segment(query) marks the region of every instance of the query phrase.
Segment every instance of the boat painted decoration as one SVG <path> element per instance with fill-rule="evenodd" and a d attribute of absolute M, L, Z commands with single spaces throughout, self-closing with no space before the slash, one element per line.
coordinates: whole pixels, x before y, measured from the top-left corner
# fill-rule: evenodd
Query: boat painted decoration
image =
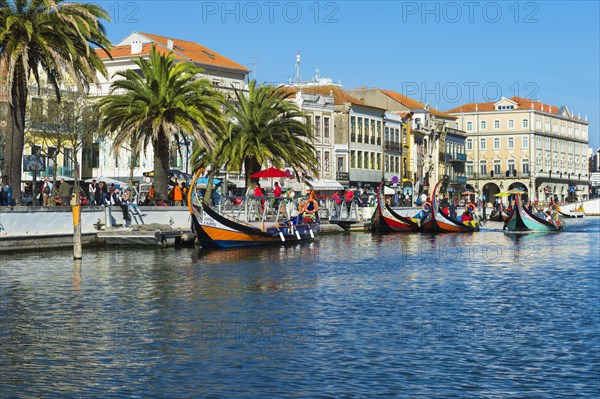
<path fill-rule="evenodd" d="M 194 197 L 190 190 L 188 197 L 188 202 L 192 220 L 192 230 L 203 248 L 233 248 L 268 245 L 281 245 L 292 244 L 305 241 L 311 241 L 316 238 L 320 228 L 316 202 L 309 202 L 300 211 L 298 215 L 287 221 L 274 224 L 269 227 L 265 220 L 258 222 L 261 227 L 233 218 L 211 207 L 203 200 Z"/>
<path fill-rule="evenodd" d="M 505 222 L 503 229 L 512 232 L 539 232 L 560 231 L 564 229 L 565 225 L 562 219 L 558 214 L 554 216 L 551 221 L 545 219 L 531 212 L 523 206 L 521 197 L 518 193 L 515 197 L 515 203 L 513 212 Z"/>
<path fill-rule="evenodd" d="M 422 226 L 423 231 L 432 232 L 452 232 L 461 233 L 478 231 L 481 225 L 473 208 L 472 213 L 473 220 L 465 221 L 463 222 L 446 215 L 440 211 L 436 196 L 438 184 L 436 184 L 433 190 L 429 201 L 423 204 L 423 209 L 426 213 L 426 215 L 423 219 Z"/>
<path fill-rule="evenodd" d="M 373 214 L 371 221 L 373 228 L 378 232 L 416 232 L 420 230 L 420 219 L 407 217 L 397 214 L 385 201 L 383 195 L 383 183 L 381 183 L 378 189 L 377 196 L 376 208 Z"/>

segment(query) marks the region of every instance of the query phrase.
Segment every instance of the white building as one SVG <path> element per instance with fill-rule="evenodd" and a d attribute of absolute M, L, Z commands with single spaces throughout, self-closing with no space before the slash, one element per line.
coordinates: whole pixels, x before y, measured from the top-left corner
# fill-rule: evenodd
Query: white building
<path fill-rule="evenodd" d="M 132 61 L 140 57 L 147 59 L 153 46 L 157 48 L 159 52 L 166 54 L 172 51 L 176 61 L 190 61 L 205 71 L 200 76 L 209 80 L 213 85 L 226 92 L 235 89 L 244 88 L 244 79 L 249 72 L 247 68 L 224 56 L 195 42 L 147 33 L 133 32 L 114 46 L 111 50 L 112 60 L 102 51 L 98 51 L 99 56 L 103 59 L 108 73 L 108 80 L 99 75 L 100 85 L 94 88 L 92 95 L 97 96 L 103 96 L 107 95 L 115 73 L 120 71 L 139 68 Z M 116 154 L 112 148 L 112 143 L 108 140 L 97 139 L 89 151 L 91 163 L 84 161 L 83 177 L 104 176 L 128 181 L 131 152 L 126 148 L 121 148 Z M 184 143 L 173 143 L 171 164 L 172 168 L 180 169 L 185 172 L 191 170 L 189 166 L 189 157 L 191 153 L 191 148 L 186 148 Z M 141 180 L 144 172 L 153 171 L 153 156 L 152 149 L 148 148 L 148 152 L 139 154 L 134 171 L 135 180 Z M 181 149 L 181 156 L 177 150 L 178 145 Z"/>

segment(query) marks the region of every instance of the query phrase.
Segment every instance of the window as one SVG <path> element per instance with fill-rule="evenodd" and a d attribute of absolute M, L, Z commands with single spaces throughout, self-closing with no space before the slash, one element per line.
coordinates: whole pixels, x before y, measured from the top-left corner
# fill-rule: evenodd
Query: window
<path fill-rule="evenodd" d="M 363 167 L 363 162 L 362 151 L 358 151 L 358 157 L 357 155 L 358 164 L 357 168 L 359 168 L 359 169 Z"/>
<path fill-rule="evenodd" d="M 328 117 L 324 117 L 324 137 L 326 140 L 327 143 L 329 141 L 327 140 L 330 136 L 330 128 L 329 124 L 330 118 Z"/>
<path fill-rule="evenodd" d="M 330 154 L 330 152 L 329 151 L 325 151 L 324 154 L 324 171 L 329 172 Z"/>
<path fill-rule="evenodd" d="M 522 119 L 522 128 L 528 128 L 528 119 Z"/>
<path fill-rule="evenodd" d="M 363 127 L 362 122 L 363 118 L 362 117 L 358 117 L 358 133 L 360 136 L 363 132 Z"/>
<path fill-rule="evenodd" d="M 494 123 L 494 129 L 500 129 L 500 122 L 499 120 L 495 120 Z"/>
<path fill-rule="evenodd" d="M 352 141 L 355 142 L 355 138 L 354 136 L 356 133 L 356 119 L 353 115 L 350 119 L 350 132 L 352 136 L 353 136 Z"/>
<path fill-rule="evenodd" d="M 365 169 L 369 169 L 369 152 L 365 151 L 364 154 L 364 163 L 363 168 Z"/>
<path fill-rule="evenodd" d="M 472 140 L 471 139 L 467 139 L 466 142 L 466 149 L 468 150 L 472 150 L 473 148 L 472 144 Z"/>
<path fill-rule="evenodd" d="M 479 163 L 480 171 L 479 171 L 481 176 L 483 176 L 487 175 L 487 164 L 485 160 L 480 160 Z"/>
<path fill-rule="evenodd" d="M 558 125 L 557 123 L 553 123 L 552 130 L 555 133 L 559 132 L 558 131 Z"/>
<path fill-rule="evenodd" d="M 83 163 L 89 168 L 99 168 L 99 143 L 92 143 L 91 146 L 86 148 L 84 152 L 84 158 Z M 49 167 L 50 165 L 50 159 L 49 161 Z"/>
<path fill-rule="evenodd" d="M 498 138 L 494 138 L 493 141 L 493 149 L 496 150 L 500 149 L 500 139 Z"/>
<path fill-rule="evenodd" d="M 541 130 L 542 126 L 541 120 L 539 119 L 537 119 L 536 122 L 536 128 L 537 130 Z"/>
<path fill-rule="evenodd" d="M 474 131 L 473 130 L 473 124 L 470 120 L 468 123 L 467 121 L 466 128 L 468 132 Z"/>
<path fill-rule="evenodd" d="M 480 129 L 482 130 L 486 130 L 487 128 L 487 122 L 485 121 L 481 121 L 480 124 Z"/>
<path fill-rule="evenodd" d="M 356 168 L 356 152 L 357 151 L 353 150 L 351 152 L 351 160 L 350 167 L 352 168 Z M 339 158 L 338 159 L 339 161 Z"/>
<path fill-rule="evenodd" d="M 522 139 L 522 148 L 529 148 L 529 138 L 527 136 L 523 136 Z"/>
<path fill-rule="evenodd" d="M 522 173 L 527 175 L 528 174 L 530 173 L 529 159 L 522 159 L 521 164 Z"/>
<path fill-rule="evenodd" d="M 466 166 L 466 173 L 468 177 L 472 177 L 474 173 L 474 168 L 473 161 L 467 161 Z"/>
<path fill-rule="evenodd" d="M 389 172 L 389 159 L 390 157 L 386 155 L 385 158 L 385 172 Z"/>
<path fill-rule="evenodd" d="M 47 150 L 47 165 L 52 168 L 55 164 L 55 158 L 57 155 L 57 148 L 55 147 L 48 147 Z M 97 147 L 99 151 L 99 144 L 95 144 Z M 97 167 L 99 166 L 94 166 Z"/>
<path fill-rule="evenodd" d="M 316 116 L 314 117 L 315 123 L 315 135 L 318 137 L 320 137 L 321 133 L 321 116 Z"/>
<path fill-rule="evenodd" d="M 72 168 L 73 162 L 72 155 L 73 157 L 73 150 L 70 148 L 64 148 L 63 151 L 63 167 L 68 169 Z"/>
<path fill-rule="evenodd" d="M 568 135 L 571 136 L 572 136 L 573 132 L 573 128 L 572 127 L 568 127 Z"/>
<path fill-rule="evenodd" d="M 377 164 L 376 168 L 377 170 L 381 170 L 381 154 L 379 153 L 377 153 L 376 160 L 377 160 Z"/>
<path fill-rule="evenodd" d="M 376 153 L 372 152 L 370 154 L 370 165 L 371 169 L 375 169 L 375 154 Z"/>
<path fill-rule="evenodd" d="M 514 176 L 515 172 L 515 161 L 514 159 L 510 159 L 507 161 L 508 171 L 511 176 Z"/>
<path fill-rule="evenodd" d="M 508 121 L 508 128 L 510 129 L 514 129 L 514 119 L 513 121 L 512 119 Z"/>
<path fill-rule="evenodd" d="M 508 149 L 514 149 L 514 139 L 513 137 L 509 137 L 507 141 L 508 145 Z"/>
<path fill-rule="evenodd" d="M 364 142 L 368 144 L 369 142 L 369 119 L 365 118 L 364 121 L 364 133 L 365 137 Z"/>
<path fill-rule="evenodd" d="M 563 124 L 561 124 L 561 133 L 564 134 L 565 132 L 565 125 Z"/>
<path fill-rule="evenodd" d="M 499 160 L 494 160 L 493 165 L 493 172 L 494 176 L 500 176 L 501 174 L 501 161 Z"/>
<path fill-rule="evenodd" d="M 486 150 L 486 140 L 485 138 L 481 138 L 480 141 L 480 150 Z"/>
<path fill-rule="evenodd" d="M 545 130 L 546 132 L 550 132 L 550 123 L 551 122 L 547 121 L 545 123 Z"/>

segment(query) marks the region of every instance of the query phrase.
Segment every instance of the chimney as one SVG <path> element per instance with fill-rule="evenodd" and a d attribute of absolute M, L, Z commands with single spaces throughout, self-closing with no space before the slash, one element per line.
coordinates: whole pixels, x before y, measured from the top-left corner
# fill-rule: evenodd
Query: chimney
<path fill-rule="evenodd" d="M 167 47 L 169 50 L 173 50 L 174 44 L 174 43 L 173 39 L 168 39 L 167 43 Z"/>
<path fill-rule="evenodd" d="M 131 54 L 138 54 L 142 52 L 142 42 L 138 40 L 135 40 L 131 42 Z"/>

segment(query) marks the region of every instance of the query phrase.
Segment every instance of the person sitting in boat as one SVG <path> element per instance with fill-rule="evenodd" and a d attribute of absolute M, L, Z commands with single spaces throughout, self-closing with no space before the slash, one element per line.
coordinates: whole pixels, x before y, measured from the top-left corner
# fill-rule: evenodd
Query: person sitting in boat
<path fill-rule="evenodd" d="M 447 194 L 443 194 L 443 196 L 440 202 L 440 207 L 444 208 L 449 206 L 449 202 Z"/>
<path fill-rule="evenodd" d="M 470 212 L 466 210 L 465 210 L 462 215 L 460 221 L 464 223 L 465 222 L 467 222 L 473 220 L 473 218 Z"/>
<path fill-rule="evenodd" d="M 456 206 L 454 205 L 450 205 L 449 208 L 449 216 L 453 219 L 458 219 L 457 213 L 456 210 Z"/>
<path fill-rule="evenodd" d="M 552 223 L 553 219 L 553 218 L 549 210 L 547 212 L 546 210 L 545 220 L 548 222 Z"/>
<path fill-rule="evenodd" d="M 445 207 L 441 208 L 441 213 L 445 214 L 444 215 L 449 217 L 449 209 L 446 205 Z"/>

